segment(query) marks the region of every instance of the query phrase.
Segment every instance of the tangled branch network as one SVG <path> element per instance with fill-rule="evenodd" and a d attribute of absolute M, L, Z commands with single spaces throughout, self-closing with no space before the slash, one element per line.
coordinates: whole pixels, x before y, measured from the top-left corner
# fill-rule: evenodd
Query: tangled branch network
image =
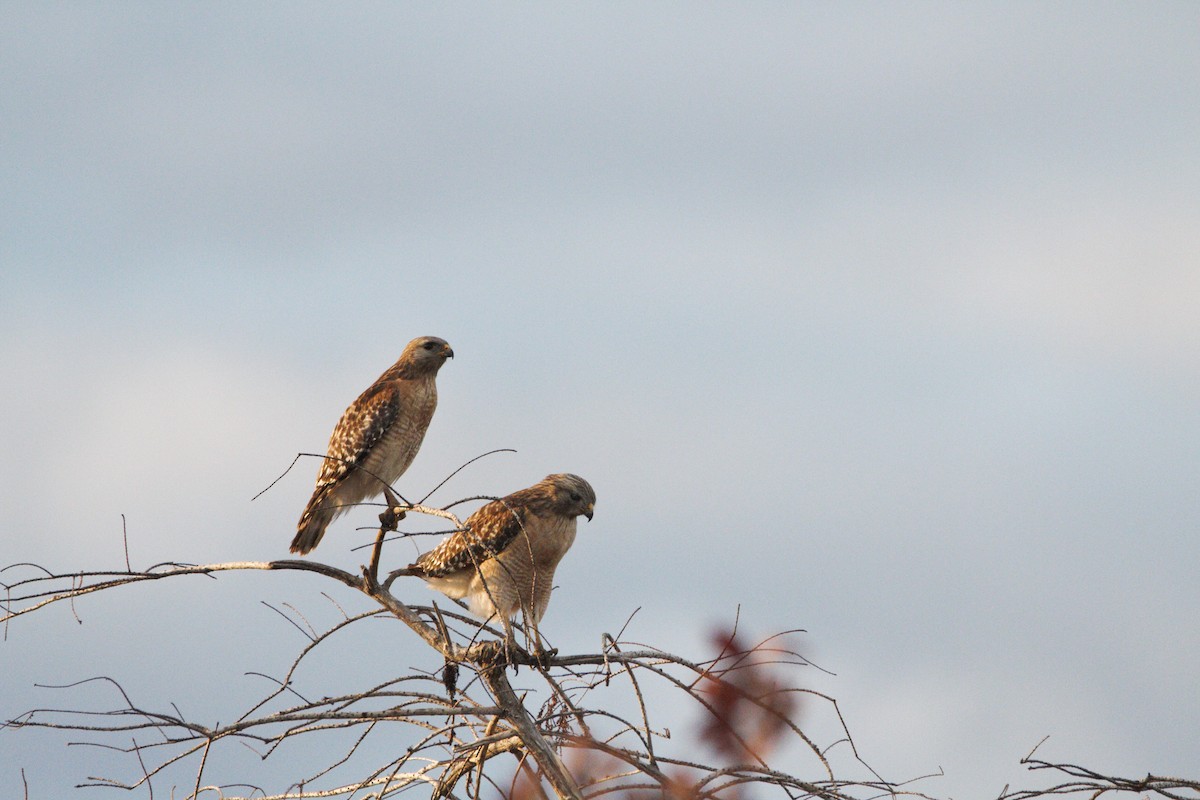
<path fill-rule="evenodd" d="M 616 635 L 600 634 L 598 652 L 570 654 L 522 648 L 503 631 L 454 607 L 406 603 L 393 592 L 393 579 L 379 580 L 381 553 L 398 520 L 411 513 L 440 518 L 462 527 L 450 509 L 399 503 L 390 495 L 368 561 L 357 573 L 313 561 L 288 560 L 207 564 L 161 563 L 142 570 L 59 572 L 26 563 L 1 569 L 4 629 L 55 604 L 75 604 L 93 594 L 144 582 L 228 573 L 303 571 L 340 583 L 364 607 L 351 613 L 328 595 L 337 619 L 319 630 L 293 609 L 276 609 L 306 640 L 281 675 L 268 676 L 272 688 L 229 723 L 202 722 L 178 711 L 143 707 L 111 677 L 82 679 L 73 688 L 115 693 L 119 705 L 105 712 L 36 708 L 3 723 L 3 734 L 26 728 L 62 731 L 118 752 L 108 776 L 88 778 L 79 785 L 147 791 L 151 797 L 277 800 L 311 798 L 387 798 L 413 791 L 436 798 L 662 798 L 741 798 L 771 792 L 794 799 L 860 800 L 885 796 L 930 797 L 906 784 L 885 781 L 862 761 L 834 698 L 798 685 L 812 665 L 792 644 L 799 630 L 749 642 L 735 624 L 713 634 L 709 657 L 693 660 Z M 380 619 L 398 621 L 435 653 L 436 669 L 410 669 L 354 691 L 326 693 L 300 679 L 301 666 L 329 648 L 347 631 Z M 1073 780 L 1042 790 L 1005 792 L 1000 800 L 1025 800 L 1052 795 L 1096 796 L 1109 792 L 1187 800 L 1200 798 L 1200 784 L 1155 776 L 1129 781 L 1067 765 L 1033 760 L 1024 762 L 1030 769 L 1066 772 Z M 265 787 L 228 774 L 222 763 L 232 743 L 246 744 L 263 760 L 288 764 L 285 784 Z M 320 761 L 293 757 L 309 739 L 319 742 Z M 538 641 L 525 623 L 525 642 Z"/>

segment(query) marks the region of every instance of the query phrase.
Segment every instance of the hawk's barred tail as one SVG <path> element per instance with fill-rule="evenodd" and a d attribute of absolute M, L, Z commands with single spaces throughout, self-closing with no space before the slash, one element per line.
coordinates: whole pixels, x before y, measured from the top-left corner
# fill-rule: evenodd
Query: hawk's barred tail
<path fill-rule="evenodd" d="M 298 523 L 298 531 L 290 546 L 290 552 L 303 555 L 308 553 L 316 547 L 322 538 L 326 529 L 338 511 L 338 507 L 334 505 L 327 506 L 323 505 L 327 499 L 328 492 L 317 492 L 310 500 Z"/>

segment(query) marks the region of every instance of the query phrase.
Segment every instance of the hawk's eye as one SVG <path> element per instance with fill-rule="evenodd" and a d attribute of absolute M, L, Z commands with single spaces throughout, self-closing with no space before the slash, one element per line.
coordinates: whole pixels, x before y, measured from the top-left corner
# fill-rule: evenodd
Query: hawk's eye
<path fill-rule="evenodd" d="M 581 500 L 581 496 L 576 492 L 571 492 L 570 498 L 574 501 L 579 501 Z"/>
<path fill-rule="evenodd" d="M 434 343 L 432 342 L 426 342 L 423 346 L 425 350 L 432 350 L 434 347 Z"/>

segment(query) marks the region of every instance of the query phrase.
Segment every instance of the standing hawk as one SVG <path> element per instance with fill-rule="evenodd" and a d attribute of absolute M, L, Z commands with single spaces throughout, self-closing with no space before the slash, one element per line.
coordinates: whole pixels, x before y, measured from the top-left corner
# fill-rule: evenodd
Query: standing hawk
<path fill-rule="evenodd" d="M 347 408 L 333 431 L 314 491 L 298 523 L 298 530 L 290 548 L 293 553 L 306 554 L 316 547 L 330 522 L 350 507 L 382 492 L 384 487 L 393 483 L 405 472 L 419 449 L 437 403 L 435 378 L 442 365 L 454 355 L 449 343 L 437 337 L 427 336 L 413 339 L 405 348 L 399 359 Z"/>
<path fill-rule="evenodd" d="M 422 577 L 429 586 L 454 599 L 465 599 L 472 613 L 489 620 L 499 615 L 511 643 L 512 631 L 509 619 L 522 610 L 535 631 L 548 606 L 556 567 L 575 540 L 578 515 L 592 519 L 596 497 L 588 481 L 574 474 L 553 474 L 534 485 L 482 506 L 463 523 L 463 527 L 407 567 L 392 574 Z"/>

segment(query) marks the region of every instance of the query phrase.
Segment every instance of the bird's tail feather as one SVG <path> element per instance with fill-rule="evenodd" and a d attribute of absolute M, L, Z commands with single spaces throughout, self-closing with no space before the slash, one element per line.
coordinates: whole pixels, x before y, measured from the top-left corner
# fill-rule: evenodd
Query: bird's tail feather
<path fill-rule="evenodd" d="M 340 509 L 334 504 L 327 504 L 327 492 L 318 490 L 311 498 L 300 519 L 297 528 L 297 533 L 290 546 L 291 552 L 303 555 L 308 553 L 316 547 L 322 538 L 327 527 Z"/>

